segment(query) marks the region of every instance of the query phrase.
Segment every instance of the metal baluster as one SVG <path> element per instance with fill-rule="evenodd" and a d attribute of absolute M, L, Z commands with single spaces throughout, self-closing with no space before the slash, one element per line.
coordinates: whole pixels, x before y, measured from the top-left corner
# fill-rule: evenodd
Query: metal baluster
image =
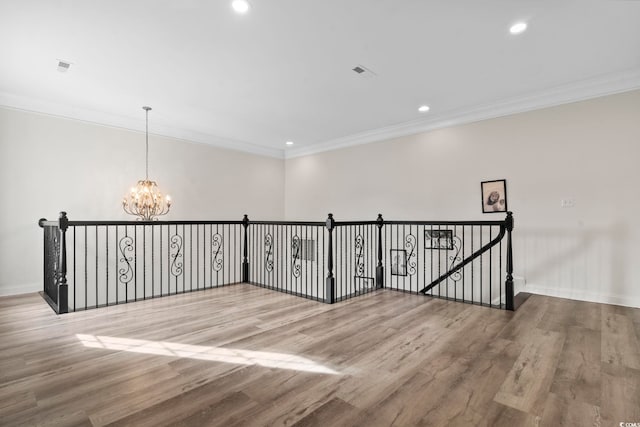
<path fill-rule="evenodd" d="M 493 264 L 492 259 L 492 255 L 493 249 L 492 247 L 489 251 L 489 304 L 491 307 L 493 306 L 492 291 L 493 284 L 492 277 Z M 492 239 L 492 226 L 489 226 L 489 241 L 493 240 Z"/>
<path fill-rule="evenodd" d="M 500 280 L 500 278 L 502 274 L 502 239 L 499 244 L 499 271 L 498 269 L 499 274 L 499 278 L 498 282 L 499 288 L 499 308 L 502 308 L 502 280 Z"/>
<path fill-rule="evenodd" d="M 134 293 L 135 301 L 139 300 L 138 299 L 137 292 L 137 257 L 138 253 L 137 246 L 137 228 L 139 228 L 135 225 L 133 226 L 134 230 Z"/>
<path fill-rule="evenodd" d="M 160 263 L 159 267 L 160 277 L 160 295 L 162 298 L 163 294 L 163 266 L 162 262 L 163 256 L 162 257 L 163 249 L 162 224 L 161 226 L 161 224 L 158 226 L 159 230 L 159 235 L 160 239 L 159 242 L 160 250 L 159 259 Z"/>
<path fill-rule="evenodd" d="M 422 286 L 423 288 L 427 286 L 426 272 L 427 266 L 427 257 L 426 238 L 426 226 L 422 224 L 422 230 L 421 234 L 423 239 L 422 252 L 423 250 L 423 282 Z"/>
<path fill-rule="evenodd" d="M 155 230 L 156 226 L 150 225 L 151 237 L 151 284 L 152 298 L 156 297 L 155 286 Z"/>
<path fill-rule="evenodd" d="M 434 253 L 433 249 L 430 249 L 430 276 L 431 274 L 430 281 L 431 284 L 434 280 L 434 262 L 433 257 Z M 430 231 L 431 241 L 433 237 L 433 225 L 430 225 Z M 431 288 L 429 292 L 430 292 L 433 297 L 433 288 Z M 431 248 L 433 245 L 433 243 L 431 243 Z"/>
<path fill-rule="evenodd" d="M 454 279 L 454 301 L 457 301 L 457 283 Z M 457 227 L 454 225 L 452 236 L 457 236 L 456 235 Z M 454 259 L 451 265 L 454 266 L 456 265 L 455 252 L 454 253 Z M 453 242 L 453 237 L 452 238 L 452 244 Z M 454 247 L 454 252 L 455 250 L 455 245 Z"/>
<path fill-rule="evenodd" d="M 483 295 L 484 280 L 483 271 L 483 262 L 484 254 L 483 254 L 479 257 L 480 269 L 480 304 L 484 306 Z M 483 245 L 483 228 L 484 228 L 481 224 L 480 229 L 480 245 L 478 246 L 482 247 Z"/>
<path fill-rule="evenodd" d="M 84 283 L 85 305 L 85 309 L 88 309 L 88 283 L 87 260 L 88 249 L 87 238 L 87 227 L 85 224 L 84 229 Z"/>
<path fill-rule="evenodd" d="M 463 224 L 462 229 L 462 258 L 460 259 L 464 260 L 466 258 L 465 251 L 465 227 Z M 465 276 L 464 272 L 466 267 L 463 267 L 461 272 L 462 276 L 462 301 L 465 302 Z"/>
<path fill-rule="evenodd" d="M 475 304 L 474 293 L 474 262 L 471 262 L 471 302 Z M 474 253 L 474 226 L 471 226 L 471 253 Z"/>
<path fill-rule="evenodd" d="M 438 261 L 438 277 L 441 277 L 441 251 L 439 250 L 437 251 Z M 438 285 L 438 298 L 442 298 L 441 286 L 441 282 L 439 282 Z M 442 226 L 438 225 L 438 236 L 441 231 L 441 227 Z"/>
<path fill-rule="evenodd" d="M 98 233 L 98 227 L 96 224 L 95 229 L 95 273 L 95 284 L 96 292 L 95 294 L 96 308 L 99 307 L 99 295 L 98 282 L 99 284 L 98 275 L 98 266 L 99 256 Z"/>
<path fill-rule="evenodd" d="M 76 297 L 77 291 L 76 287 L 77 279 L 77 273 L 76 250 L 76 237 L 77 231 L 76 226 L 73 226 L 73 283 L 73 289 L 74 313 L 77 309 Z"/>

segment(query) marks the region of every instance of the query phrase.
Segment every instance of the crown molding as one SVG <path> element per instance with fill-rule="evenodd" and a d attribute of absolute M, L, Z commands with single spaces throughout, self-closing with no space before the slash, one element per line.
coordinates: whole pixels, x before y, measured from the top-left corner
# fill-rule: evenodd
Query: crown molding
<path fill-rule="evenodd" d="M 476 106 L 431 115 L 427 118 L 410 121 L 313 144 L 306 147 L 289 148 L 285 150 L 265 147 L 243 141 L 235 140 L 173 127 L 153 124 L 151 134 L 232 150 L 281 159 L 288 159 L 416 134 L 433 130 L 535 110 L 633 90 L 640 89 L 640 67 L 629 70 L 603 75 L 520 96 Z M 128 130 L 144 132 L 144 125 L 142 121 L 128 117 L 98 111 L 0 92 L 0 106 L 4 107 Z"/>
<path fill-rule="evenodd" d="M 406 136 L 448 127 L 516 114 L 539 109 L 640 89 L 640 68 L 635 68 L 630 70 L 598 76 L 594 78 L 587 79 L 525 95 L 467 108 L 454 110 L 436 115 L 423 119 L 414 120 L 314 144 L 307 147 L 298 147 L 284 151 L 286 159 L 305 156 L 333 150 Z"/>
<path fill-rule="evenodd" d="M 54 103 L 48 101 L 11 94 L 4 92 L 0 92 L 0 106 L 12 109 L 41 114 L 61 118 L 80 121 L 97 125 L 117 128 L 132 131 L 145 132 L 144 121 L 132 118 L 73 106 Z M 218 137 L 213 135 L 178 128 L 155 123 L 149 132 L 157 136 L 167 137 L 193 143 L 204 144 L 210 146 L 244 152 L 257 155 L 284 159 L 284 150 L 264 147 L 242 141 Z"/>

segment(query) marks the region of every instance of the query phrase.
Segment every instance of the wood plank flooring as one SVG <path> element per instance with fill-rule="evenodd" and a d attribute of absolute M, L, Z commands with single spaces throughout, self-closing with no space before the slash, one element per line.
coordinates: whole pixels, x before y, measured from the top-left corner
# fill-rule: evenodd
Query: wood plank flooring
<path fill-rule="evenodd" d="M 331 306 L 243 284 L 78 313 L 56 316 L 39 294 L 0 298 L 0 426 L 166 426 L 263 426 L 267 425 L 324 426 L 528 426 L 619 426 L 621 422 L 640 423 L 640 310 L 532 295 L 515 313 L 383 290 Z"/>

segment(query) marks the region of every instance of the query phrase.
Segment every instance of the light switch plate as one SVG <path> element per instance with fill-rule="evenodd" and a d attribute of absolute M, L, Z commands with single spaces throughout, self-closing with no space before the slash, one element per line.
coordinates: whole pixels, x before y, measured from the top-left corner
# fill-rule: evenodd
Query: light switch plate
<path fill-rule="evenodd" d="M 573 198 L 563 198 L 565 199 L 561 199 L 561 205 L 559 205 L 563 208 L 571 208 L 575 207 L 575 199 Z"/>

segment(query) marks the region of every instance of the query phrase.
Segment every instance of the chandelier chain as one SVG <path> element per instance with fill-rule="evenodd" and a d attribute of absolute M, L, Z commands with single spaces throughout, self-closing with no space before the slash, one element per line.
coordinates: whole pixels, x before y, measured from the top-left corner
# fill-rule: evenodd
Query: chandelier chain
<path fill-rule="evenodd" d="M 149 178 L 149 172 L 148 174 L 149 166 L 149 151 L 148 130 L 148 117 L 149 111 L 152 109 L 149 107 L 142 107 L 145 109 L 146 115 L 146 129 L 145 127 L 146 145 L 145 155 L 146 163 L 146 179 L 148 182 Z"/>
<path fill-rule="evenodd" d="M 128 214 L 137 216 L 139 220 L 148 221 L 154 220 L 159 216 L 165 215 L 169 212 L 171 205 L 171 198 L 162 194 L 159 189 L 156 182 L 149 180 L 149 155 L 148 122 L 148 114 L 152 107 L 144 106 L 142 108 L 146 111 L 145 134 L 145 179 L 140 181 L 133 187 L 128 195 L 123 198 L 122 204 L 124 211 Z"/>

